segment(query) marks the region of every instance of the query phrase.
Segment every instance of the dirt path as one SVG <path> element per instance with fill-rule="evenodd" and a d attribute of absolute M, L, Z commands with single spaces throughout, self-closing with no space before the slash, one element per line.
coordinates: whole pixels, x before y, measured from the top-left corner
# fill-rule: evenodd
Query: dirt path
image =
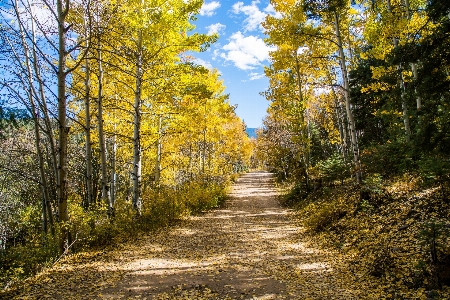
<path fill-rule="evenodd" d="M 139 245 L 128 247 L 112 253 L 97 253 L 98 258 L 91 258 L 88 263 L 82 261 L 74 264 L 75 256 L 70 264 L 64 264 L 25 288 L 24 293 L 20 298 L 39 298 L 43 297 L 65 299 L 102 299 L 106 298 L 121 299 L 137 298 L 144 299 L 354 299 L 351 289 L 335 278 L 333 269 L 329 263 L 332 259 L 329 255 L 316 249 L 306 247 L 302 240 L 302 229 L 292 221 L 292 212 L 280 207 L 276 200 L 271 174 L 262 172 L 244 174 L 233 187 L 230 199 L 225 207 L 200 216 L 192 217 L 174 228 L 167 229 L 145 238 Z"/>

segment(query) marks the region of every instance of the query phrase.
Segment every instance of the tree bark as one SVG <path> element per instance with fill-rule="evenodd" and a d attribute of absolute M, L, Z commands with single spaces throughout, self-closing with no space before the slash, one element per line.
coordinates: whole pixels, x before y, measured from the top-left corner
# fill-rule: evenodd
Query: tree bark
<path fill-rule="evenodd" d="M 302 138 L 303 154 L 303 160 L 305 179 L 305 183 L 308 190 L 309 188 L 309 175 L 308 170 L 310 161 L 309 144 L 310 140 L 309 131 L 309 118 L 306 118 L 306 125 L 305 122 L 305 114 L 304 116 L 306 104 L 304 102 L 302 91 L 302 84 L 301 75 L 297 51 L 294 55 L 295 55 L 296 65 L 297 85 L 299 96 L 299 103 L 302 107 L 301 114 L 300 113 L 301 128 L 302 128 L 300 133 Z"/>
<path fill-rule="evenodd" d="M 102 201 L 107 204 L 111 214 L 112 207 L 110 202 L 109 193 L 109 187 L 107 171 L 106 147 L 106 143 L 104 133 L 103 122 L 104 124 L 103 115 L 103 102 L 102 104 L 103 96 L 103 73 L 102 54 L 100 38 L 100 34 L 99 34 L 97 47 L 98 45 L 98 95 L 97 100 L 98 122 L 98 129 L 99 143 L 101 162 L 101 181 Z"/>
<path fill-rule="evenodd" d="M 38 159 L 40 178 L 40 188 L 42 196 L 42 225 L 44 234 L 48 232 L 48 225 L 50 225 L 51 233 L 54 234 L 54 229 L 51 211 L 47 208 L 50 201 L 50 197 L 49 197 L 47 180 L 45 172 L 45 166 L 40 143 L 41 139 L 39 125 L 39 111 L 35 103 L 35 99 L 38 95 L 34 87 L 33 71 L 32 70 L 30 60 L 30 55 L 28 46 L 26 42 L 23 24 L 19 21 L 19 28 L 21 37 L 22 47 L 24 52 L 26 69 L 27 69 L 28 91 L 28 96 L 31 107 L 31 114 L 34 122 L 35 142 L 36 151 Z M 17 0 L 14 3 L 14 8 L 17 18 L 20 18 Z"/>
<path fill-rule="evenodd" d="M 58 132 L 59 136 L 58 153 L 58 181 L 57 186 L 58 208 L 58 220 L 61 225 L 59 247 L 61 255 L 71 243 L 71 237 L 70 232 L 67 227 L 67 222 L 69 221 L 67 201 L 68 197 L 67 159 L 68 134 L 70 127 L 67 126 L 67 114 L 66 83 L 66 36 L 67 30 L 65 26 L 65 20 L 69 10 L 69 0 L 65 0 L 63 5 L 63 0 L 57 0 L 58 36 L 58 69 L 57 73 L 58 119 Z"/>
<path fill-rule="evenodd" d="M 140 143 L 141 111 L 142 80 L 143 49 L 142 48 L 142 31 L 139 29 L 138 36 L 136 56 L 136 70 L 135 74 L 136 80 L 135 91 L 134 114 L 134 120 L 133 149 L 133 169 L 132 173 L 133 189 L 132 203 L 134 209 L 139 216 L 141 213 L 141 149 Z M 142 0 L 142 4 L 145 2 Z"/>
<path fill-rule="evenodd" d="M 409 143 L 411 134 L 409 117 L 408 112 L 408 108 L 406 100 L 406 95 L 404 79 L 403 77 L 401 65 L 397 65 L 398 79 L 398 84 L 400 89 L 402 110 L 404 126 L 406 142 Z M 390 0 L 386 1 L 388 12 L 392 14 L 392 11 L 391 4 Z M 398 39 L 394 37 L 393 40 L 394 48 L 398 48 Z"/>
<path fill-rule="evenodd" d="M 91 126 L 90 103 L 90 84 L 91 86 L 90 77 L 90 67 L 89 58 L 86 57 L 85 60 L 85 105 L 85 133 L 86 143 L 85 147 L 86 173 L 86 193 L 87 191 L 85 207 L 87 208 L 94 202 L 93 187 L 92 147 L 91 136 Z"/>
<path fill-rule="evenodd" d="M 336 34 L 338 50 L 339 50 L 340 63 L 342 72 L 342 77 L 344 88 L 343 88 L 346 110 L 350 131 L 350 138 L 352 146 L 354 163 L 356 170 L 355 174 L 357 183 L 360 184 L 362 179 L 362 172 L 359 157 L 359 149 L 356 134 L 355 124 L 353 114 L 351 108 L 351 102 L 349 90 L 349 84 L 348 75 L 345 56 L 342 43 L 341 34 L 340 36 L 339 18 L 337 12 L 334 12 L 334 18 Z"/>
<path fill-rule="evenodd" d="M 420 96 L 417 92 L 417 90 L 415 87 L 416 101 L 416 107 L 418 111 L 420 111 L 422 106 L 421 100 L 422 100 Z M 417 81 L 418 79 L 418 75 L 416 65 L 416 63 L 411 63 L 411 67 L 413 75 L 414 81 Z M 411 17 L 410 5 L 409 0 L 405 0 L 405 8 L 406 6 L 408 21 Z"/>
<path fill-rule="evenodd" d="M 41 77 L 40 72 L 36 46 L 36 38 L 34 18 L 32 17 L 30 20 L 31 25 L 32 41 L 33 67 L 38 85 L 39 89 L 39 97 L 37 96 L 35 97 L 40 98 L 40 102 L 38 104 L 44 116 L 44 121 L 46 129 L 42 131 L 47 135 L 50 145 L 50 159 L 54 177 L 55 181 L 51 183 L 53 188 L 57 183 L 58 174 L 57 167 L 57 161 L 55 140 L 53 135 L 52 124 L 49 116 L 49 112 L 45 94 L 44 89 L 44 83 Z M 52 205 L 55 202 L 53 197 L 51 197 L 49 192 L 49 197 L 46 203 L 47 211 L 47 215 L 50 225 L 51 232 L 54 236 L 54 221 Z M 47 181 L 47 193 L 50 188 L 50 183 L 51 182 Z"/>
<path fill-rule="evenodd" d="M 162 142 L 162 114 L 159 114 L 158 119 L 158 130 L 157 149 L 157 153 L 155 169 L 155 183 L 158 188 L 160 185 L 161 166 L 161 162 Z"/>
<path fill-rule="evenodd" d="M 116 192 L 115 194 L 116 186 L 116 156 L 117 146 L 116 135 L 114 134 L 112 138 L 112 149 L 110 157 L 111 161 L 111 173 L 110 194 L 109 192 L 110 200 L 110 215 L 114 217 L 114 208 L 116 200 Z M 115 130 L 115 125 L 114 128 Z"/>

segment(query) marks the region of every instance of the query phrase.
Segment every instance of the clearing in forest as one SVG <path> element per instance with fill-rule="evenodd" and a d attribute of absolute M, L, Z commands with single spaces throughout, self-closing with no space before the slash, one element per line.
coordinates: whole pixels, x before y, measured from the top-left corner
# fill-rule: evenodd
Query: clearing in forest
<path fill-rule="evenodd" d="M 303 228 L 295 221 L 293 212 L 280 206 L 277 201 L 272 174 L 264 172 L 254 172 L 242 175 L 233 186 L 230 195 L 224 207 L 204 214 L 192 217 L 173 227 L 163 229 L 144 238 L 136 243 L 122 245 L 116 250 L 73 256 L 60 263 L 55 267 L 28 281 L 18 294 L 16 299 L 176 299 L 354 299 L 360 297 L 344 277 L 344 273 L 333 268 L 333 254 L 306 245 Z"/>

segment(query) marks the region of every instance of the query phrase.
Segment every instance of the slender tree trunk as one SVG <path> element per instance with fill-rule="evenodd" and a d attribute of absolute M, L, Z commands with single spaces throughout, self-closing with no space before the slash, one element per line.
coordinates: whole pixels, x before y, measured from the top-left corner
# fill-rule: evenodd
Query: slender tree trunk
<path fill-rule="evenodd" d="M 117 146 L 116 125 L 114 121 L 114 132 L 112 138 L 112 149 L 110 157 L 111 161 L 111 171 L 110 202 L 112 214 L 113 218 L 115 214 L 114 208 L 115 210 L 116 196 L 116 184 L 117 180 L 116 167 L 116 160 Z M 116 106 L 117 108 L 117 94 L 115 97 Z M 116 116 L 115 112 L 114 111 L 114 120 Z"/>
<path fill-rule="evenodd" d="M 26 42 L 24 30 L 25 30 L 20 22 L 19 27 L 22 45 L 25 57 L 25 64 L 27 69 L 28 91 L 28 95 L 31 107 L 30 109 L 34 123 L 36 153 L 38 158 L 40 178 L 40 186 L 42 197 L 42 220 L 43 232 L 47 233 L 48 231 L 49 215 L 47 209 L 47 204 L 49 203 L 50 199 L 48 191 L 48 187 L 43 156 L 40 143 L 41 139 L 39 125 L 39 112 L 34 100 L 38 95 L 34 87 L 33 72 L 31 67 L 29 50 Z M 19 8 L 16 0 L 14 6 L 16 17 L 19 18 Z M 53 222 L 50 222 L 51 233 L 54 235 Z"/>
<path fill-rule="evenodd" d="M 416 107 L 418 111 L 420 111 L 422 107 L 422 100 L 419 94 L 418 93 L 416 88 L 415 87 L 416 99 Z M 412 63 L 411 66 L 413 74 L 414 81 L 417 82 L 418 78 L 418 74 L 416 64 L 414 63 Z"/>
<path fill-rule="evenodd" d="M 133 207 L 137 214 L 140 215 L 141 213 L 141 148 L 140 143 L 141 111 L 142 78 L 142 61 L 143 57 L 142 40 L 142 33 L 140 30 L 138 33 L 138 39 L 136 55 L 136 75 L 135 73 L 136 81 L 135 92 L 134 115 L 134 124 L 133 147 L 133 170 L 132 174 L 133 186 L 133 197 L 132 201 Z M 142 0 L 142 4 L 145 2 Z"/>
<path fill-rule="evenodd" d="M 93 178 L 92 155 L 91 128 L 90 102 L 90 84 L 91 86 L 90 77 L 90 66 L 89 59 L 87 56 L 85 59 L 85 93 L 85 131 L 86 143 L 85 147 L 86 173 L 86 193 L 87 191 L 85 207 L 87 208 L 94 202 L 93 185 Z"/>
<path fill-rule="evenodd" d="M 309 190 L 309 175 L 308 170 L 310 161 L 309 156 L 310 158 L 309 147 L 310 140 L 309 131 L 309 118 L 306 118 L 306 125 L 305 122 L 305 115 L 306 108 L 305 110 L 306 105 L 304 102 L 302 91 L 302 84 L 300 68 L 297 53 L 295 53 L 297 80 L 297 85 L 299 96 L 299 103 L 302 107 L 300 116 L 301 126 L 301 132 L 303 152 L 303 163 L 305 178 L 305 183 L 308 190 Z"/>
<path fill-rule="evenodd" d="M 410 122 L 409 118 L 407 100 L 405 84 L 404 77 L 403 77 L 401 65 L 397 65 L 397 70 L 399 74 L 399 82 L 401 94 L 402 112 L 403 116 L 404 126 L 406 141 L 408 144 L 410 141 L 411 131 L 410 126 Z"/>
<path fill-rule="evenodd" d="M 338 128 L 340 136 L 340 140 L 342 148 L 342 155 L 346 160 L 347 155 L 346 151 L 347 147 L 347 139 L 345 125 L 341 116 L 340 107 L 339 102 L 335 93 L 333 89 L 333 94 L 334 98 L 336 119 L 338 124 Z"/>
<path fill-rule="evenodd" d="M 203 139 L 201 155 L 202 174 L 205 175 L 205 165 L 206 147 L 206 138 L 207 128 L 206 111 L 207 107 L 206 106 L 207 102 L 207 98 L 205 101 L 204 110 L 204 124 L 203 135 Z"/>
<path fill-rule="evenodd" d="M 332 88 L 331 91 L 334 99 L 335 107 L 335 111 L 338 125 L 340 136 L 342 151 L 342 155 L 345 160 L 347 157 L 348 146 L 347 141 L 348 141 L 347 134 L 347 128 L 345 122 L 345 118 L 342 107 L 340 99 L 338 97 L 334 88 Z M 328 75 L 330 82 L 331 85 L 333 81 L 334 72 L 332 75 L 332 70 L 328 69 Z"/>
<path fill-rule="evenodd" d="M 116 187 L 116 156 L 117 146 L 116 135 L 114 134 L 112 138 L 112 152 L 110 158 L 111 156 L 111 173 L 110 194 L 110 211 L 112 212 L 112 216 L 114 216 L 114 210 L 116 199 L 115 191 Z M 114 124 L 114 128 L 115 130 L 115 126 Z"/>
<path fill-rule="evenodd" d="M 416 101 L 416 107 L 418 111 L 420 111 L 422 106 L 422 100 L 420 96 L 420 94 L 419 96 L 417 90 L 415 87 Z M 411 63 L 411 67 L 413 75 L 414 81 L 417 82 L 418 78 L 416 63 Z M 405 0 L 405 5 L 407 12 L 407 16 L 409 20 L 411 17 L 410 5 L 409 0 Z"/>
<path fill-rule="evenodd" d="M 40 72 L 36 46 L 36 37 L 34 19 L 35 18 L 31 18 L 30 21 L 31 25 L 32 41 L 33 67 L 38 85 L 39 89 L 39 95 L 40 101 L 38 104 L 44 116 L 44 121 L 46 129 L 42 131 L 46 133 L 49 140 L 50 146 L 50 150 L 51 164 L 55 180 L 54 184 L 57 184 L 58 180 L 57 159 L 56 153 L 57 153 L 51 120 L 50 120 L 48 107 L 44 90 L 44 83 L 41 77 Z M 49 192 L 49 197 L 46 203 L 47 211 L 47 215 L 50 225 L 51 233 L 54 234 L 54 222 L 52 204 L 54 202 Z M 47 182 L 47 192 L 50 187 L 50 182 Z"/>
<path fill-rule="evenodd" d="M 67 120 L 66 77 L 66 35 L 65 20 L 69 10 L 69 0 L 65 0 L 65 5 L 63 4 L 63 0 L 57 0 L 58 32 L 58 70 L 57 74 L 58 116 L 58 132 L 59 136 L 58 155 L 58 181 L 57 185 L 58 207 L 58 215 L 61 226 L 60 244 L 60 253 L 63 253 L 71 243 L 71 236 L 66 224 L 69 220 L 67 203 L 68 193 L 67 162 L 67 157 L 68 135 L 70 127 L 67 126 Z"/>
<path fill-rule="evenodd" d="M 203 129 L 203 135 L 202 152 L 202 174 L 205 175 L 205 166 L 206 150 L 206 129 L 207 128 Z"/>
<path fill-rule="evenodd" d="M 50 227 L 50 231 L 53 236 L 55 233 L 54 228 L 52 211 L 50 205 L 50 197 L 48 191 L 48 186 L 47 179 L 45 173 L 45 168 L 43 156 L 40 144 L 40 139 L 41 139 L 40 135 L 39 124 L 39 114 L 37 109 L 34 103 L 32 103 L 33 114 L 33 118 L 35 123 L 35 129 L 36 145 L 41 181 L 42 205 L 43 230 L 46 234 L 48 231 L 48 227 Z"/>
<path fill-rule="evenodd" d="M 106 143 L 104 133 L 103 122 L 104 124 L 103 115 L 103 102 L 102 104 L 103 96 L 103 73 L 102 54 L 100 38 L 99 34 L 97 48 L 98 54 L 98 95 L 97 100 L 98 122 L 98 129 L 99 143 L 101 162 L 101 181 L 102 201 L 107 204 L 110 210 L 112 209 L 109 196 L 109 187 L 107 171 L 106 147 Z"/>
<path fill-rule="evenodd" d="M 349 142 L 349 132 L 350 132 L 347 119 L 346 118 L 346 109 L 343 107 L 346 106 L 342 103 L 341 99 L 338 99 L 339 103 L 339 108 L 340 116 L 343 128 L 344 143 L 345 153 L 345 157 L 347 157 L 350 155 Z"/>
<path fill-rule="evenodd" d="M 337 12 L 334 12 L 334 16 L 336 35 L 340 59 L 340 63 L 342 72 L 342 77 L 344 88 L 344 94 L 347 117 L 349 125 L 350 131 L 350 135 L 353 153 L 353 157 L 356 170 L 356 179 L 358 184 L 360 184 L 362 179 L 362 175 L 360 162 L 359 157 L 359 149 L 356 134 L 355 124 L 353 114 L 351 110 L 351 105 L 349 89 L 349 84 L 348 75 L 345 56 L 343 48 L 339 25 L 339 18 Z"/>
<path fill-rule="evenodd" d="M 406 95 L 404 78 L 403 77 L 401 65 L 397 65 L 398 79 L 398 83 L 400 90 L 401 96 L 401 100 L 403 117 L 404 127 L 406 140 L 409 144 L 411 134 L 409 117 L 408 112 L 408 108 L 406 100 Z M 387 3 L 387 6 L 388 12 L 392 14 L 392 11 L 391 4 L 390 0 L 387 0 L 386 5 Z M 398 48 L 398 39 L 394 37 L 393 40 L 394 48 Z"/>
<path fill-rule="evenodd" d="M 192 169 L 192 159 L 193 155 L 192 146 L 191 138 L 189 135 L 189 160 L 188 171 L 189 177 L 191 180 L 193 176 Z"/>
<path fill-rule="evenodd" d="M 160 184 L 161 167 L 161 163 L 162 145 L 162 114 L 160 114 L 158 118 L 158 130 L 157 149 L 157 153 L 155 169 L 155 183 L 158 188 Z"/>
<path fill-rule="evenodd" d="M 201 157 L 202 157 L 201 161 L 202 165 L 202 173 L 204 176 L 205 172 L 205 167 L 206 149 L 206 128 L 203 131 L 203 135 L 202 152 Z M 206 127 L 206 125 L 204 126 Z"/>
<path fill-rule="evenodd" d="M 48 223 L 50 223 L 50 229 L 52 234 L 54 234 L 53 221 L 51 213 L 51 209 L 48 213 L 48 205 L 50 201 L 48 190 L 48 185 L 46 176 L 45 172 L 45 168 L 43 156 L 40 144 L 41 137 L 39 127 L 39 113 L 37 108 L 33 99 L 35 91 L 30 87 L 30 100 L 32 112 L 33 119 L 35 124 L 34 128 L 35 134 L 35 141 L 38 159 L 41 182 L 40 186 L 42 195 L 42 207 L 43 225 L 43 229 L 45 233 L 47 233 Z M 48 221 L 51 217 L 51 222 Z M 28 65 L 30 72 L 31 69 Z"/>

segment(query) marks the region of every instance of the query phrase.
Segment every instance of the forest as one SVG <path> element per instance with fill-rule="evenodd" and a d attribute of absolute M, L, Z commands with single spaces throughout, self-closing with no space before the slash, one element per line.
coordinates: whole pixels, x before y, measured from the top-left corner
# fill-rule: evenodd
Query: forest
<path fill-rule="evenodd" d="M 218 207 L 226 200 L 228 187 L 240 174 L 252 169 L 265 169 L 275 174 L 282 204 L 294 208 L 310 236 L 323 247 L 339 251 L 351 259 L 346 267 L 360 273 L 394 299 L 446 298 L 450 284 L 450 102 L 450 2 L 432 0 L 271 0 L 276 15 L 268 15 L 263 23 L 267 45 L 271 47 L 270 64 L 264 69 L 270 85 L 261 93 L 269 102 L 269 109 L 255 140 L 248 137 L 245 124 L 237 115 L 218 71 L 194 64 L 195 53 L 205 51 L 218 40 L 218 34 L 208 35 L 196 33 L 193 23 L 204 1 L 152 0 L 0 0 L 0 149 L 0 287 L 5 288 L 53 264 L 66 255 L 125 241 L 146 232 L 175 223 L 184 217 Z"/>
<path fill-rule="evenodd" d="M 208 36 L 193 32 L 195 16 L 203 1 L 42 1 L 14 0 L 1 2 L 2 22 L 0 26 L 1 70 L 0 94 L 1 100 L 0 201 L 0 282 L 4 285 L 11 281 L 34 273 L 38 267 L 50 263 L 67 252 L 110 243 L 116 237 L 168 224 L 184 215 L 217 206 L 224 198 L 224 188 L 234 174 L 243 170 L 251 155 L 252 144 L 245 132 L 245 125 L 235 113 L 235 107 L 230 104 L 219 73 L 195 64 L 190 53 L 204 51 L 217 40 L 217 35 Z"/>
<path fill-rule="evenodd" d="M 308 229 L 327 246 L 338 249 L 354 256 L 354 269 L 363 270 L 375 280 L 395 285 L 397 299 L 415 299 L 416 294 L 401 293 L 401 289 L 423 289 L 432 290 L 450 284 L 449 162 L 450 138 L 449 84 L 450 52 L 450 4 L 445 1 L 397 0 L 369 1 L 311 0 L 297 1 L 272 1 L 279 16 L 268 16 L 263 24 L 267 34 L 266 43 L 277 48 L 270 53 L 271 64 L 264 69 L 271 86 L 263 93 L 271 105 L 257 137 L 256 156 L 282 181 L 290 182 L 283 200 L 286 204 L 295 206 Z"/>

